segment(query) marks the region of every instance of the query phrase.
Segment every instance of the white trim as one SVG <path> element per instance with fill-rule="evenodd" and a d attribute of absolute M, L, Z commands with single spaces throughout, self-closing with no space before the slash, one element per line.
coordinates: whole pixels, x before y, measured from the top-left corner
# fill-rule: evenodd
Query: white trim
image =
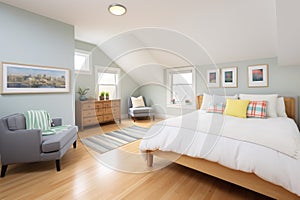
<path fill-rule="evenodd" d="M 90 63 L 91 57 L 91 52 L 83 50 L 77 49 L 75 49 L 74 54 L 74 70 L 76 74 L 88 74 L 88 75 L 92 74 L 91 65 L 91 61 Z M 79 70 L 75 69 L 75 54 L 77 53 L 82 54 L 84 56 L 88 56 L 87 62 L 86 65 L 88 66 L 88 70 Z"/>
<path fill-rule="evenodd" d="M 196 107 L 196 77 L 195 68 L 193 67 L 176 67 L 174 68 L 168 69 L 167 68 L 166 73 L 167 97 L 167 107 L 174 108 L 185 108 L 192 109 Z M 192 86 L 193 92 L 195 97 L 192 104 L 191 105 L 177 104 L 171 104 L 171 92 L 170 90 L 172 89 L 171 84 L 172 81 L 170 80 L 171 74 L 178 73 L 187 72 L 191 71 L 192 73 Z"/>
<path fill-rule="evenodd" d="M 107 67 L 99 66 L 95 65 L 94 67 L 95 71 L 95 80 L 96 92 L 97 96 L 99 94 L 98 81 L 98 73 L 113 73 L 117 74 L 116 87 L 117 89 L 116 94 L 116 98 L 120 98 L 120 91 L 121 85 L 119 83 L 120 79 L 120 75 L 121 69 L 116 67 Z M 98 97 L 99 96 L 95 97 L 98 98 Z"/>
<path fill-rule="evenodd" d="M 191 105 L 177 104 L 167 104 L 167 108 L 171 108 L 182 109 L 191 109 L 192 110 L 196 109 L 196 106 L 192 104 Z"/>

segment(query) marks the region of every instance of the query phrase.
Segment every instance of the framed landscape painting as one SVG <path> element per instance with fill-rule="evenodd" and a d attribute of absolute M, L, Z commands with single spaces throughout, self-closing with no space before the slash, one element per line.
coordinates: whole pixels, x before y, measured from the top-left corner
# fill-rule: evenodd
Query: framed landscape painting
<path fill-rule="evenodd" d="M 210 87 L 219 87 L 220 85 L 219 81 L 220 81 L 219 69 L 209 69 L 211 70 L 207 70 L 207 86 Z"/>
<path fill-rule="evenodd" d="M 70 92 L 70 73 L 69 69 L 50 67 L 41 66 L 10 63 L 3 62 L 1 65 L 1 77 L 1 94 L 13 94 L 36 93 L 66 93 Z"/>
<path fill-rule="evenodd" d="M 248 87 L 268 87 L 268 66 L 267 64 L 263 64 L 261 65 L 256 65 L 248 66 Z"/>
<path fill-rule="evenodd" d="M 232 67 L 228 68 L 223 68 L 222 71 L 222 87 L 227 88 L 233 87 L 237 87 L 237 67 Z"/>

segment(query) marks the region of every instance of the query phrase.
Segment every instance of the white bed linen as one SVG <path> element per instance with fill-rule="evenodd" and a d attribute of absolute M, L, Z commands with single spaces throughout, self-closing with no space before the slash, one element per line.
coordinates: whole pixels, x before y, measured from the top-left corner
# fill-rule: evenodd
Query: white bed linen
<path fill-rule="evenodd" d="M 246 172 L 251 172 L 264 179 L 275 184 L 282 186 L 288 190 L 300 196 L 300 159 L 296 159 L 282 152 L 273 149 L 267 146 L 269 142 L 265 145 L 256 144 L 251 141 L 240 140 L 228 137 L 220 137 L 220 131 L 224 133 L 224 129 L 231 128 L 225 124 L 231 124 L 233 121 L 243 128 L 238 118 L 231 120 L 226 115 L 225 120 L 215 114 L 209 114 L 214 116 L 206 117 L 209 113 L 204 113 L 200 111 L 176 118 L 165 120 L 155 125 L 149 130 L 144 138 L 141 142 L 140 147 L 141 151 L 150 150 L 155 150 L 170 151 L 195 157 L 203 158 L 220 164 L 230 168 L 240 170 Z M 282 124 L 278 121 L 290 121 L 285 118 L 278 118 L 270 131 L 274 133 L 274 137 L 279 134 Z M 284 131 L 289 140 L 298 140 L 300 136 L 297 129 L 295 137 L 294 133 L 288 133 Z M 237 133 L 243 134 L 244 130 L 232 129 L 233 135 Z M 273 140 L 281 143 L 286 142 L 279 140 Z M 291 122 L 286 122 L 291 124 L 296 125 Z M 212 120 L 210 126 L 208 124 Z M 295 128 L 290 129 L 294 131 Z M 207 134 L 209 132 L 214 134 Z"/>

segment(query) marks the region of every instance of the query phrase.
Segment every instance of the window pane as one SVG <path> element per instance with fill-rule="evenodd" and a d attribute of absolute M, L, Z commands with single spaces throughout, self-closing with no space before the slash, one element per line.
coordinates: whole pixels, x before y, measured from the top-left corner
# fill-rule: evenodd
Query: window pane
<path fill-rule="evenodd" d="M 192 84 L 192 74 L 191 72 L 187 72 L 185 73 L 174 73 L 173 76 L 173 84 Z"/>
<path fill-rule="evenodd" d="M 173 99 L 177 102 L 185 104 L 186 100 L 187 100 L 191 103 L 195 102 L 194 101 L 194 94 L 193 90 L 192 85 L 173 85 Z"/>
<path fill-rule="evenodd" d="M 110 73 L 98 73 L 98 84 L 116 84 L 116 74 Z"/>
<path fill-rule="evenodd" d="M 99 93 L 103 92 L 101 91 L 108 92 L 109 92 L 109 98 L 112 99 L 117 98 L 116 94 L 117 90 L 116 92 L 116 86 L 111 86 L 99 85 Z"/>
<path fill-rule="evenodd" d="M 89 56 L 90 55 L 86 54 L 75 52 L 74 60 L 75 70 L 85 71 L 89 71 Z"/>

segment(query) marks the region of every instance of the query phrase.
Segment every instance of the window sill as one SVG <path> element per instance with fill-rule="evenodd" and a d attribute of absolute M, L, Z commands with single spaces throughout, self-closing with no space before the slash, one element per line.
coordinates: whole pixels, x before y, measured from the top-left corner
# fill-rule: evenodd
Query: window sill
<path fill-rule="evenodd" d="M 88 71 L 84 71 L 86 70 L 82 71 L 84 70 L 75 70 L 75 74 L 89 75 L 91 75 L 92 74 L 90 70 Z"/>
<path fill-rule="evenodd" d="M 192 104 L 190 105 L 175 104 L 167 104 L 167 108 L 171 108 L 184 109 L 196 109 L 196 106 Z"/>

